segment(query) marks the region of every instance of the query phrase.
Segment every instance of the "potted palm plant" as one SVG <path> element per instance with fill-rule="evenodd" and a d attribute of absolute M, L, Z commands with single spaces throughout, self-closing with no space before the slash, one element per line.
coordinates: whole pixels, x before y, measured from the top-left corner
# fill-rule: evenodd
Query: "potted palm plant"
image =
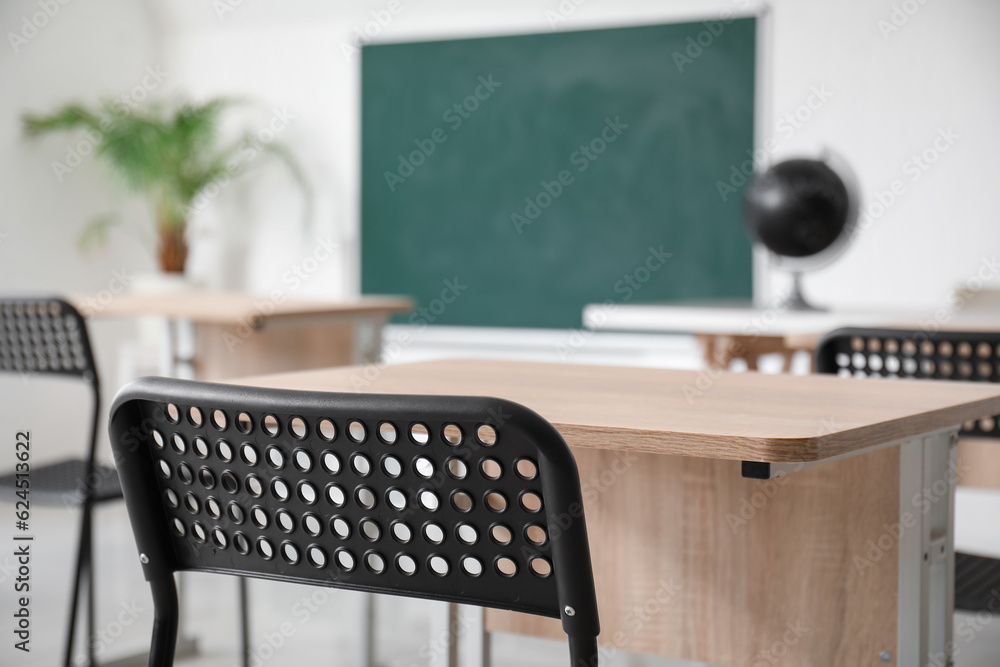
<path fill-rule="evenodd" d="M 83 130 L 94 141 L 96 155 L 126 189 L 145 198 L 153 214 L 159 266 L 166 274 L 183 274 L 188 254 L 187 228 L 200 195 L 212 186 L 221 187 L 245 172 L 247 166 L 261 154 L 277 155 L 286 163 L 305 195 L 308 191 L 300 169 L 287 150 L 276 141 L 262 141 L 259 136 L 244 132 L 237 140 L 225 142 L 220 136 L 219 127 L 223 114 L 237 102 L 224 98 L 216 98 L 200 104 L 185 102 L 170 104 L 156 101 L 136 110 L 107 100 L 93 107 L 70 103 L 49 114 L 25 114 L 22 128 L 29 138 L 60 131 Z M 81 246 L 86 247 L 106 238 L 109 230 L 118 220 L 113 216 L 103 216 L 86 224 L 80 236 Z"/>

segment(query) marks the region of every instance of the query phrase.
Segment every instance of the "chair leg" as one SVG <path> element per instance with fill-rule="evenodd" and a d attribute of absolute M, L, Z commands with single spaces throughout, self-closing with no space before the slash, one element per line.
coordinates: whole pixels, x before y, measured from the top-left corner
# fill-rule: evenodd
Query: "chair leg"
<path fill-rule="evenodd" d="M 73 667 L 73 650 L 80 594 L 83 583 L 84 572 L 87 567 L 85 561 L 87 549 L 86 541 L 90 531 L 90 513 L 85 505 L 81 514 L 80 529 L 70 605 L 68 627 L 66 635 L 66 642 L 63 663 L 64 667 Z"/>
<path fill-rule="evenodd" d="M 242 667 L 249 667 L 250 659 L 249 601 L 248 582 L 247 577 L 238 577 L 238 603 L 240 610 L 239 616 L 240 632 L 239 651 L 240 649 Z"/>
<path fill-rule="evenodd" d="M 88 526 L 86 548 L 87 575 L 86 579 L 87 587 L 87 627 L 86 646 L 88 662 L 88 667 L 93 667 L 97 666 L 95 651 L 96 624 L 95 565 L 93 555 L 93 531 L 94 525 L 93 508 L 89 503 L 85 505 L 88 515 Z"/>
<path fill-rule="evenodd" d="M 598 667 L 598 650 L 596 637 L 579 638 L 570 636 L 569 641 L 571 663 L 571 667 Z"/>
<path fill-rule="evenodd" d="M 179 623 L 179 612 L 175 582 L 172 573 L 164 577 L 150 580 L 154 609 L 153 633 L 148 663 L 148 667 L 173 667 Z"/>

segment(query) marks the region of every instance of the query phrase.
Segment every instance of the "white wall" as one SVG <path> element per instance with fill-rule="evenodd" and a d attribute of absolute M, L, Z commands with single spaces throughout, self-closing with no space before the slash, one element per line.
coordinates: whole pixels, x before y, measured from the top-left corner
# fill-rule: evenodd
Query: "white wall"
<path fill-rule="evenodd" d="M 316 224 L 307 231 L 300 225 L 301 199 L 282 169 L 272 164 L 225 190 L 196 222 L 192 273 L 206 283 L 264 290 L 281 285 L 281 275 L 311 248 L 317 236 L 333 236 L 344 251 L 299 289 L 300 294 L 348 295 L 357 289 L 359 67 L 341 51 L 389 0 L 343 3 L 301 0 L 279 3 L 245 0 L 185 4 L 150 0 L 140 2 L 69 3 L 15 53 L 9 44 L 0 49 L 0 234 L 0 285 L 75 291 L 103 288 L 112 267 L 150 269 L 149 245 L 119 234 L 105 253 L 83 258 L 75 248 L 75 230 L 89 216 L 113 208 L 116 201 L 91 158 L 59 183 L 49 165 L 65 155 L 65 137 L 30 144 L 19 137 L 17 118 L 22 111 L 47 109 L 66 99 L 122 95 L 141 82 L 146 66 L 159 66 L 169 74 L 157 92 L 184 91 L 195 96 L 250 94 L 261 106 L 243 119 L 252 130 L 264 125 L 275 107 L 294 116 L 278 138 L 296 150 L 316 191 Z M 944 302 L 951 287 L 970 278 L 1000 241 L 1000 204 L 990 184 L 1000 139 L 995 110 L 1000 106 L 999 45 L 993 37 L 1000 22 L 1000 5 L 992 0 L 908 1 L 917 10 L 900 29 L 884 37 L 878 23 L 892 18 L 894 2 L 775 0 L 773 7 L 769 126 L 778 143 L 773 159 L 832 148 L 855 167 L 868 203 L 897 178 L 907 189 L 837 262 L 810 278 L 808 287 L 816 300 L 846 306 L 931 306 Z M 400 10 L 376 37 L 385 40 L 549 30 L 552 13 L 573 6 L 558 30 L 716 16 L 724 9 L 739 9 L 745 0 L 706 2 L 690 0 L 588 0 L 577 7 L 570 2 L 398 0 Z M 931 146 L 939 128 L 953 128 L 960 138 L 914 183 L 906 169 L 907 159 Z M 826 87 L 833 95 L 797 130 L 779 129 L 780 118 L 806 104 L 812 86 Z M 0 25 L 15 33 L 39 6 L 20 0 L 3 4 Z M 139 222 L 147 212 L 134 201 L 125 217 Z"/>
<path fill-rule="evenodd" d="M 0 51 L 0 290 L 92 292 L 109 286 L 118 269 L 133 275 L 153 269 L 148 212 L 140 201 L 124 198 L 109 185 L 91 155 L 60 181 L 52 169 L 82 137 L 70 135 L 29 142 L 20 136 L 19 117 L 26 110 L 42 111 L 72 99 L 170 94 L 250 96 L 257 104 L 238 119 L 249 130 L 264 127 L 275 111 L 292 116 L 277 138 L 295 150 L 316 193 L 313 227 L 302 226 L 302 197 L 280 165 L 262 163 L 246 178 L 224 189 L 193 222 L 190 273 L 206 284 L 264 291 L 283 287 L 290 296 L 354 294 L 358 288 L 359 62 L 346 53 L 366 28 L 379 41 L 551 30 L 551 17 L 561 16 L 557 30 L 716 17 L 724 10 L 745 10 L 744 0 L 583 0 L 546 1 L 370 0 L 355 2 L 225 0 L 209 3 L 176 3 L 169 0 L 70 2 L 48 19 L 35 0 L 17 0 L 0 5 L 6 43 Z M 770 160 L 832 148 L 856 169 L 868 207 L 897 180 L 906 188 L 861 234 L 841 259 L 808 278 L 807 289 L 815 301 L 846 307 L 931 308 L 945 303 L 952 288 L 994 268 L 982 262 L 1000 246 L 1000 201 L 993 189 L 994 155 L 1000 152 L 1000 79 L 994 70 L 1000 59 L 1000 4 L 992 0 L 845 0 L 838 3 L 798 0 L 772 2 L 761 143 L 770 135 L 777 141 Z M 84 220 L 121 206 L 132 233 L 114 233 L 110 247 L 85 257 L 78 252 L 75 238 Z M 130 371 L 115 367 L 134 327 L 100 322 L 95 331 L 108 397 Z M 281 277 L 323 237 L 339 243 L 342 251 L 295 290 L 286 286 Z M 915 183 L 907 160 L 930 147 L 941 128 L 952 128 L 959 138 Z M 885 34 L 879 22 L 899 19 L 902 5 L 914 12 L 899 29 Z M 816 86 L 833 94 L 814 111 L 804 108 Z M 24 32 L 25 21 L 46 24 L 15 46 L 9 35 Z M 149 92 L 141 87 L 150 66 L 164 73 Z M 810 116 L 796 128 L 781 119 L 797 112 Z M 372 22 L 379 15 L 392 17 L 384 27 Z M 538 348 L 555 349 L 539 338 Z"/>
<path fill-rule="evenodd" d="M 778 143 L 772 159 L 832 149 L 855 167 L 867 205 L 898 178 L 907 190 L 864 230 L 844 257 L 812 277 L 807 286 L 817 301 L 848 307 L 932 307 L 945 301 L 953 286 L 969 280 L 1000 242 L 1000 202 L 992 193 L 993 157 L 1000 148 L 1000 129 L 994 119 L 1000 104 L 1000 80 L 995 73 L 1000 47 L 993 35 L 1000 24 L 1000 4 L 989 0 L 902 2 L 913 13 L 898 30 L 887 31 L 899 2 L 852 0 L 836 3 L 796 0 L 773 1 L 769 119 L 761 119 Z M 320 208 L 324 223 L 333 225 L 345 245 L 346 288 L 356 286 L 358 194 L 358 65 L 341 52 L 377 13 L 390 7 L 387 0 L 338 5 L 304 0 L 279 5 L 245 0 L 221 16 L 208 4 L 173 11 L 165 39 L 168 58 L 179 77 L 196 93 L 251 90 L 272 104 L 288 105 L 297 115 L 293 136 L 298 149 L 306 151 L 324 201 Z M 400 12 L 375 36 L 379 41 L 550 30 L 550 17 L 562 7 L 576 7 L 557 26 L 558 30 L 716 16 L 724 9 L 740 9 L 744 0 L 709 2 L 648 0 L 560 2 L 424 0 L 418 3 L 399 0 Z M 952 128 L 959 138 L 916 182 L 906 164 L 911 157 L 931 147 L 939 129 Z M 781 121 L 785 114 L 801 111 L 815 86 L 833 93 L 799 128 Z M 250 283 L 274 280 L 267 271 L 252 277 Z M 255 259 L 267 244 L 257 244 L 249 256 Z"/>

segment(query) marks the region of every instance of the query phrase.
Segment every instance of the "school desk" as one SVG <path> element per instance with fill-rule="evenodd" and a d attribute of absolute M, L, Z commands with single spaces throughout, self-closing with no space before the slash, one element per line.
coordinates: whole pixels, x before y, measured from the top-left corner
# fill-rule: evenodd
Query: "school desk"
<path fill-rule="evenodd" d="M 874 665 L 923 666 L 951 649 L 953 599 L 953 517 L 955 446 L 958 425 L 967 419 L 1000 412 L 1000 385 L 686 371 L 518 362 L 454 360 L 369 368 L 349 367 L 233 380 L 243 384 L 305 390 L 494 396 L 525 404 L 553 423 L 574 450 L 582 479 L 601 616 L 601 645 L 621 650 L 736 667 L 775 666 L 851 667 Z M 485 666 L 489 632 L 504 632 L 561 639 L 560 622 L 497 611 L 475 612 L 462 608 L 457 643 L 440 664 Z"/>
<path fill-rule="evenodd" d="M 199 289 L 155 294 L 123 293 L 102 299 L 100 295 L 77 296 L 71 300 L 87 316 L 98 318 L 118 318 L 156 317 L 165 320 L 167 332 L 162 374 L 183 375 L 208 380 L 244 375 L 378 361 L 381 345 L 381 328 L 391 316 L 412 310 L 412 301 L 403 297 L 372 297 L 343 301 L 292 299 L 282 296 L 272 298 L 244 293 Z"/>
<path fill-rule="evenodd" d="M 810 338 L 800 339 L 796 335 L 829 330 L 850 324 L 854 326 L 873 326 L 885 323 L 893 314 L 882 311 L 793 311 L 779 307 L 771 308 L 755 307 L 747 303 L 721 304 L 595 304 L 586 305 L 583 312 L 583 324 L 587 329 L 645 333 L 680 333 L 693 335 L 701 346 L 705 364 L 711 368 L 727 368 L 734 359 L 743 359 L 750 370 L 757 370 L 759 357 L 768 354 L 780 354 L 783 358 L 783 370 L 789 370 L 792 358 L 797 351 L 811 351 Z"/>

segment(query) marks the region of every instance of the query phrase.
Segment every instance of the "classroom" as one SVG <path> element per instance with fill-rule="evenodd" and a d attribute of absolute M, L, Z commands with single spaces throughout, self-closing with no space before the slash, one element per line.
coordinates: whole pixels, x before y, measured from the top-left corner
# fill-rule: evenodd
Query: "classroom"
<path fill-rule="evenodd" d="M 10 0 L 0 5 L 0 194 L 0 665 L 15 667 L 278 667 L 286 664 L 384 667 L 1000 667 L 1000 205 L 991 176 L 1000 147 L 999 4 L 993 0 L 420 0 L 214 0 L 192 4 L 159 0 Z"/>

